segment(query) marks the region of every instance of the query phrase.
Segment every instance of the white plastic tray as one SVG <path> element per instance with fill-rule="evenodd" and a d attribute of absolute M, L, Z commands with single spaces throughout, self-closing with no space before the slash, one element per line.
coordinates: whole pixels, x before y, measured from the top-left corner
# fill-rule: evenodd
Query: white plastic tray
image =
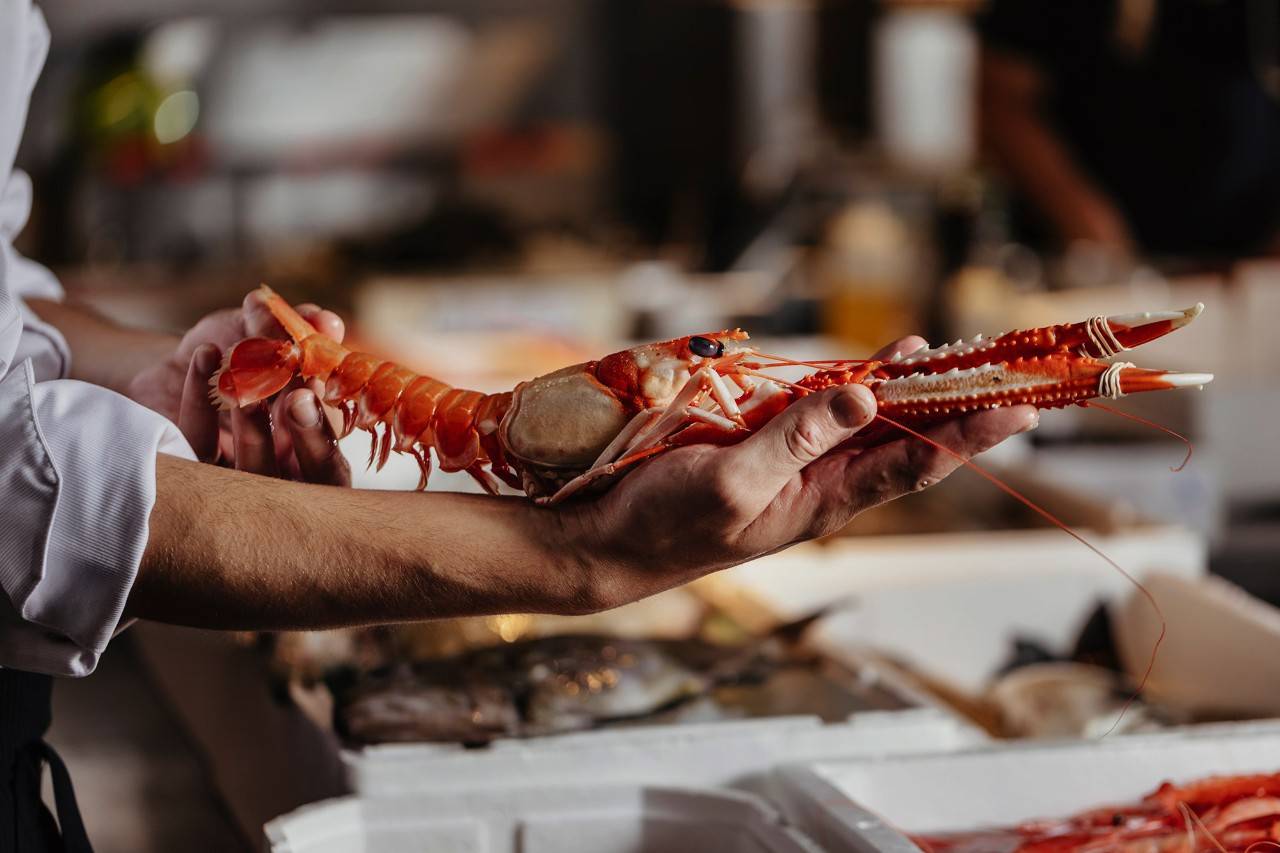
<path fill-rule="evenodd" d="M 903 833 L 944 832 L 1013 825 L 1034 818 L 1065 816 L 1090 808 L 1136 800 L 1168 780 L 1183 782 L 1213 775 L 1280 771 L 1280 723 L 1206 725 L 1157 734 L 1114 737 L 1105 740 L 1017 744 L 943 756 L 909 756 L 867 761 L 829 761 L 779 770 L 782 810 L 803 830 L 827 849 L 884 853 L 919 853 Z"/>
<path fill-rule="evenodd" d="M 376 798 L 347 797 L 307 806 L 274 820 L 265 827 L 268 849 L 274 853 L 403 853 L 426 850 L 453 853 L 819 853 L 822 849 L 783 823 L 777 811 L 758 798 L 740 792 L 618 786 L 534 787 L 485 793 L 419 795 Z"/>

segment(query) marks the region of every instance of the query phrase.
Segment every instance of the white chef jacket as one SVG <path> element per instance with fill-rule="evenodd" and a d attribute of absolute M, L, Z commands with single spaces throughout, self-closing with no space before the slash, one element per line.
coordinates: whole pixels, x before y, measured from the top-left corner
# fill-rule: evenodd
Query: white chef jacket
<path fill-rule="evenodd" d="M 191 449 L 170 421 L 112 391 L 66 378 L 71 355 L 61 334 L 35 316 L 21 301 L 23 297 L 60 298 L 62 289 L 49 271 L 17 254 L 12 245 L 30 212 L 31 184 L 26 175 L 12 169 L 30 94 L 46 56 L 49 35 L 42 16 L 27 0 L 0 0 L 0 591 L 0 666 L 58 675 L 80 676 L 92 671 L 110 638 L 115 634 L 147 540 L 149 514 L 154 503 L 156 455 L 160 451 L 194 459 Z"/>

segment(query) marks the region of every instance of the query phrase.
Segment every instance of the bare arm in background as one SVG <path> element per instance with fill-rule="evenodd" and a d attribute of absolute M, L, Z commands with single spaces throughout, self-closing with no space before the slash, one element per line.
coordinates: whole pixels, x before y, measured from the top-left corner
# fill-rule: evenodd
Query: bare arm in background
<path fill-rule="evenodd" d="M 66 340 L 73 355 L 69 378 L 88 382 L 128 395 L 130 381 L 147 367 L 165 360 L 179 344 L 178 336 L 158 332 L 122 327 L 106 319 L 89 307 L 70 301 L 62 302 L 40 299 L 27 299 L 27 304 L 41 319 L 57 328 Z"/>
<path fill-rule="evenodd" d="M 1071 153 L 1042 115 L 1048 82 L 1034 64 L 1007 53 L 984 47 L 981 77 L 981 111 L 984 142 L 1020 189 L 1054 227 L 1065 245 L 1077 240 L 1090 241 L 1127 255 L 1134 251 L 1134 241 L 1123 216 L 1101 187 L 1096 186 L 1077 164 Z"/>

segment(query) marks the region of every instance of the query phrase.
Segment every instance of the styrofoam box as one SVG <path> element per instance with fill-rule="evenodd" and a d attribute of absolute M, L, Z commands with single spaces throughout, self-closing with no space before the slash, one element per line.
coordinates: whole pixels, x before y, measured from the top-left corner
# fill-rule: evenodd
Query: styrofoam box
<path fill-rule="evenodd" d="M 861 712 L 840 723 L 825 723 L 815 717 L 780 717 L 606 730 L 520 741 L 500 741 L 480 750 L 440 744 L 387 745 L 344 751 L 335 736 L 293 704 L 276 701 L 268 691 L 266 665 L 257 651 L 240 646 L 224 633 L 142 622 L 132 630 L 138 648 L 152 675 L 207 761 L 213 781 L 243 832 L 254 838 L 267 820 L 302 805 L 352 792 L 389 797 L 398 792 L 480 791 L 519 784 L 570 785 L 589 778 L 601 784 L 727 786 L 768 791 L 773 767 L 786 761 L 960 749 L 986 739 L 981 732 L 883 674 L 890 689 L 921 705 L 899 711 Z"/>
<path fill-rule="evenodd" d="M 1138 444 L 1127 443 L 1114 445 L 1062 445 L 1037 448 L 1028 465 L 1036 476 L 1098 499 L 1122 502 L 1144 516 L 1179 524 L 1210 539 L 1222 528 L 1227 516 L 1217 462 L 1212 453 L 1197 448 L 1193 463 L 1175 475 L 1168 469 L 1182 459 L 1182 448 L 1166 443 Z"/>
<path fill-rule="evenodd" d="M 264 828 L 272 853 L 394 853 L 426 850 L 459 853 L 817 853 L 822 850 L 795 829 L 784 825 L 777 811 L 758 798 L 741 792 L 595 785 L 481 793 L 421 795 L 373 798 L 348 797 L 308 806 L 274 820 Z"/>
<path fill-rule="evenodd" d="M 1280 771 L 1280 724 L 1213 724 L 1156 734 L 1113 737 L 1102 740 L 1020 744 L 940 756 L 908 756 L 878 760 L 822 762 L 780 769 L 780 789 L 787 792 L 779 804 L 794 823 L 827 849 L 870 853 L 919 853 L 903 833 L 946 832 L 1010 826 L 1026 820 L 1067 816 L 1090 808 L 1135 801 L 1166 781 L 1185 782 L 1213 775 Z"/>
<path fill-rule="evenodd" d="M 1006 659 L 1013 634 L 1034 638 L 1050 649 L 1066 653 L 1097 603 L 1122 600 L 1134 587 L 1123 576 L 1060 530 L 1038 530 L 851 537 L 821 545 L 801 545 L 698 581 L 700 592 L 732 612 L 756 612 L 777 622 L 791 621 L 822 608 L 851 603 L 824 619 L 810 634 L 815 646 L 838 660 L 850 651 L 871 647 L 885 650 L 962 690 L 977 691 Z M 1204 575 L 1207 565 L 1207 543 L 1202 536 L 1176 525 L 1140 524 L 1103 534 L 1081 527 L 1080 532 L 1139 579 L 1154 569 L 1186 578 Z"/>
<path fill-rule="evenodd" d="M 1131 677 L 1139 680 L 1148 666 L 1152 667 L 1142 693 L 1161 703 L 1211 718 L 1280 717 L 1280 657 L 1274 651 L 1280 647 L 1280 609 L 1215 576 L 1189 579 L 1157 575 L 1147 579 L 1147 590 L 1160 603 L 1162 614 L 1156 614 L 1142 595 L 1134 593 L 1112 622 L 1116 645 Z M 1156 659 L 1152 662 L 1150 638 L 1158 633 L 1162 617 L 1168 633 Z"/>
<path fill-rule="evenodd" d="M 940 708 L 924 706 L 905 710 L 860 712 L 837 724 L 806 716 L 779 717 L 601 730 L 527 740 L 499 740 L 480 750 L 451 745 L 421 744 L 378 745 L 358 750 L 344 750 L 342 757 L 352 789 L 366 795 L 498 789 L 535 784 L 566 784 L 588 777 L 602 784 L 663 785 L 673 781 L 707 788 L 733 786 L 768 794 L 771 771 L 779 764 L 840 756 L 851 757 L 923 752 L 944 752 L 968 747 L 986 740 L 984 733 Z"/>

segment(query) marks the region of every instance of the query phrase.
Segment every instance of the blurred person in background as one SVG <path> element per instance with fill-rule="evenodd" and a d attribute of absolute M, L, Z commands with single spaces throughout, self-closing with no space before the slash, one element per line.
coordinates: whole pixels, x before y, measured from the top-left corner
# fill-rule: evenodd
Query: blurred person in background
<path fill-rule="evenodd" d="M 1020 194 L 1019 238 L 1041 243 L 1089 241 L 1121 254 L 1229 257 L 1280 250 L 1280 5 L 1273 0 L 1226 2 L 1202 0 L 995 0 L 979 19 L 983 48 L 981 104 L 985 142 Z"/>
<path fill-rule="evenodd" d="M 862 385 L 808 395 L 740 445 L 684 447 L 640 466 L 601 497 L 551 510 L 520 498 L 349 490 L 348 467 L 313 389 L 294 388 L 270 406 L 219 413 L 208 399 L 208 384 L 226 348 L 244 336 L 280 333 L 256 298 L 204 318 L 181 338 L 117 327 L 84 309 L 65 303 L 56 277 L 12 248 L 31 210 L 31 182 L 13 167 L 30 94 L 48 49 L 48 28 L 28 0 L 0 0 L 0 591 L 0 850 L 90 850 L 66 768 L 43 739 L 50 722 L 51 677 L 92 673 L 111 638 L 135 617 L 212 629 L 307 629 L 499 613 L 585 613 L 611 608 L 842 527 L 856 512 L 938 481 L 958 465 L 956 457 L 911 438 L 859 453 L 838 450 L 875 412 L 875 400 Z M 1035 425 L 1035 410 L 1020 407 L 974 414 L 934 428 L 933 438 L 963 457 Z M 320 332 L 342 339 L 338 317 L 309 305 L 303 311 Z M 44 764 L 50 765 L 58 822 L 40 801 Z M 924 342 L 908 337 L 881 354 L 917 348 Z"/>

